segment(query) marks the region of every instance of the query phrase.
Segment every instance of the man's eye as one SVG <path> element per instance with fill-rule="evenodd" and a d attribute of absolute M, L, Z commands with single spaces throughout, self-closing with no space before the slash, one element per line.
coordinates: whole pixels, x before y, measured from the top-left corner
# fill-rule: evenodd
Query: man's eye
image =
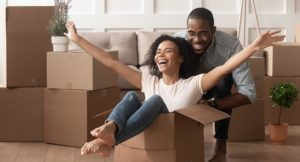
<path fill-rule="evenodd" d="M 194 33 L 187 33 L 191 36 L 194 36 L 196 34 Z"/>

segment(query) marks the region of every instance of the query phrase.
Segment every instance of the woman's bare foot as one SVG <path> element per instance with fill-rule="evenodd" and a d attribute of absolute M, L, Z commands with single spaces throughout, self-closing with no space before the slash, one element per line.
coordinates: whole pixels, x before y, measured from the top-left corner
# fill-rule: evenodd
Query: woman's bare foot
<path fill-rule="evenodd" d="M 103 140 L 99 138 L 97 138 L 87 143 L 85 143 L 85 144 L 81 149 L 81 155 L 86 155 L 90 154 L 95 153 L 99 154 L 101 157 L 108 157 L 110 155 L 112 148 L 112 147 L 106 144 L 105 144 Z"/>
<path fill-rule="evenodd" d="M 102 139 L 104 143 L 110 146 L 114 146 L 115 144 L 115 136 L 116 126 L 113 121 L 110 121 L 101 126 L 91 131 L 91 135 Z"/>

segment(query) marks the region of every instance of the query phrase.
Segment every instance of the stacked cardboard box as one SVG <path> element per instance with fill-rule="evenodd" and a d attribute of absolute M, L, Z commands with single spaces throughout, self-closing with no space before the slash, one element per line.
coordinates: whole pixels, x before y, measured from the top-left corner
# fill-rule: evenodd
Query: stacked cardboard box
<path fill-rule="evenodd" d="M 0 136 L 0 141 L 43 141 L 43 92 L 44 88 L 36 88 L 0 88 L 0 127 L 1 131 Z"/>
<path fill-rule="evenodd" d="M 300 64 L 300 43 L 280 43 L 272 47 L 267 48 L 266 58 L 266 62 L 267 72 L 268 77 L 265 77 L 265 91 L 264 95 L 265 99 L 264 105 L 265 109 L 265 124 L 277 122 L 279 114 L 279 109 L 272 107 L 271 99 L 269 97 L 270 89 L 273 85 L 284 82 L 289 82 L 295 85 L 300 89 L 300 70 L 299 72 Z M 300 102 L 296 101 L 290 109 L 286 110 L 282 113 L 282 121 L 287 122 L 291 124 L 300 124 L 300 119 L 297 114 L 300 114 L 300 110 L 299 108 Z"/>
<path fill-rule="evenodd" d="M 8 7 L 7 10 L 7 75 L 6 79 L 7 87 L 46 87 L 46 57 L 45 53 L 51 49 L 50 37 L 47 31 L 48 22 L 51 17 L 53 13 L 53 7 Z"/>
<path fill-rule="evenodd" d="M 46 59 L 45 52 L 51 49 L 50 37 L 47 31 L 48 20 L 49 20 L 53 13 L 53 7 L 7 7 L 6 10 L 7 14 L 6 21 L 7 41 L 6 39 L 7 49 L 6 72 L 7 76 L 4 78 L 6 83 L 0 90 L 0 126 L 1 132 L 0 137 L 0 141 L 43 141 L 43 91 L 46 84 Z"/>
<path fill-rule="evenodd" d="M 102 112 L 108 112 L 119 102 L 120 90 L 116 87 L 117 81 L 117 75 L 99 63 L 86 53 L 82 52 L 47 52 L 47 89 L 45 90 L 44 97 L 45 102 L 44 107 L 44 129 L 45 135 L 44 142 L 51 143 L 78 147 L 82 147 L 85 142 L 92 140 L 90 133 L 91 130 L 103 124 L 108 114 Z M 117 58 L 118 56 L 116 51 L 111 51 L 110 54 Z"/>
<path fill-rule="evenodd" d="M 66 53 L 62 52 L 47 52 L 47 88 L 65 89 L 90 90 L 94 90 L 112 87 L 115 87 L 117 84 L 117 77 L 116 73 L 112 71 L 103 65 L 99 63 L 94 59 L 84 52 L 70 52 Z M 118 55 L 117 51 L 108 51 L 115 59 L 118 59 Z"/>
<path fill-rule="evenodd" d="M 209 123 L 229 117 L 229 115 L 218 110 L 214 109 L 206 105 L 198 105 L 192 106 L 179 110 L 174 113 L 164 114 L 160 115 L 145 131 L 115 147 L 114 158 L 114 162 L 181 162 L 185 161 L 204 162 L 204 126 Z"/>
<path fill-rule="evenodd" d="M 239 141 L 260 140 L 264 140 L 265 135 L 264 126 L 264 88 L 265 66 L 265 57 L 251 57 L 249 61 L 250 70 L 251 70 L 255 85 L 256 89 L 257 99 L 254 103 L 242 106 L 238 108 L 233 109 L 231 119 L 229 131 L 229 136 L 228 141 Z M 236 89 L 233 89 L 233 93 L 237 91 Z"/>

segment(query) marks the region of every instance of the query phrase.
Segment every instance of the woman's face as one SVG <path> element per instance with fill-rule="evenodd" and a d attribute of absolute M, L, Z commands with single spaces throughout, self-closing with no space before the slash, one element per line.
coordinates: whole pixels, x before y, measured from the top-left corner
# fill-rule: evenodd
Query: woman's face
<path fill-rule="evenodd" d="M 157 66 L 160 72 L 167 74 L 179 73 L 180 66 L 182 62 L 182 59 L 179 53 L 179 50 L 177 46 L 174 42 L 167 40 L 159 44 L 158 49 L 157 47 L 155 58 L 154 57 Z"/>

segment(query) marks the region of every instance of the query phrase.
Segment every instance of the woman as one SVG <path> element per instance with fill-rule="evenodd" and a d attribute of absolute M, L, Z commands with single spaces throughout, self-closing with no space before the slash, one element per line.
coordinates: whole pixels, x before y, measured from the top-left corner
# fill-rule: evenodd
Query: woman
<path fill-rule="evenodd" d="M 268 31 L 260 36 L 252 43 L 242 51 L 231 58 L 224 65 L 217 67 L 206 74 L 201 74 L 190 77 L 189 70 L 187 63 L 190 59 L 192 51 L 192 47 L 183 39 L 164 35 L 160 37 L 152 44 L 151 49 L 148 55 L 148 61 L 150 64 L 150 73 L 142 73 L 132 70 L 122 63 L 112 58 L 109 54 L 93 45 L 77 34 L 74 22 L 68 22 L 66 25 L 70 34 L 66 34 L 69 38 L 97 60 L 123 77 L 134 86 L 141 89 L 145 94 L 145 101 L 143 104 L 134 93 L 128 93 L 114 109 L 108 118 L 106 123 L 100 127 L 93 130 L 91 134 L 98 138 L 85 144 L 81 150 L 81 154 L 86 155 L 90 153 L 98 153 L 102 156 L 108 156 L 113 146 L 124 141 L 133 136 L 141 132 L 150 125 L 157 116 L 162 113 L 167 113 L 182 108 L 196 104 L 205 92 L 215 86 L 221 78 L 228 74 L 237 67 L 244 62 L 256 51 L 261 50 L 269 46 L 273 43 L 284 40 L 284 36 L 280 35 L 276 35 L 279 31 L 272 32 Z"/>

